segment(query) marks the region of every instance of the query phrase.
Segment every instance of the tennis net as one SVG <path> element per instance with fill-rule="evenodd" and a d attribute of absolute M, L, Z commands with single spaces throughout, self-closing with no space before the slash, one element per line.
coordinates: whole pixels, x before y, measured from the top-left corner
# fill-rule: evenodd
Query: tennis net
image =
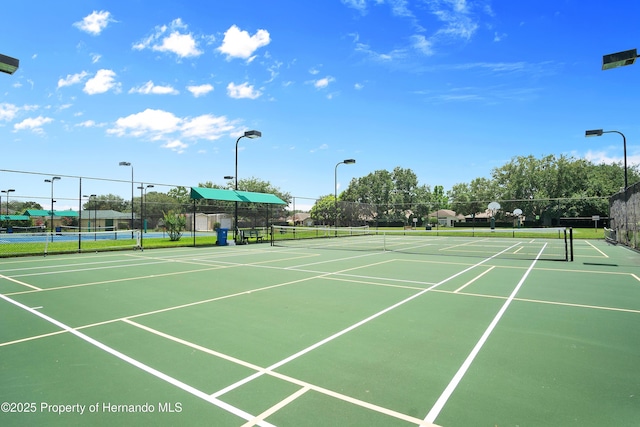
<path fill-rule="evenodd" d="M 25 254 L 36 254 L 61 253 L 136 248 L 140 247 L 139 231 L 135 230 L 133 239 L 131 230 L 115 231 L 73 232 L 38 232 L 4 233 L 0 234 L 0 256 L 13 256 Z"/>
<path fill-rule="evenodd" d="M 329 249 L 401 252 L 415 254 L 424 254 L 485 257 L 496 255 L 501 258 L 526 259 L 536 259 L 541 252 L 539 259 L 565 261 L 573 261 L 573 237 L 570 229 L 564 228 L 502 229 L 465 230 L 430 231 L 424 230 L 384 230 L 365 227 L 351 228 L 272 226 L 271 246 L 291 247 L 315 249 Z"/>

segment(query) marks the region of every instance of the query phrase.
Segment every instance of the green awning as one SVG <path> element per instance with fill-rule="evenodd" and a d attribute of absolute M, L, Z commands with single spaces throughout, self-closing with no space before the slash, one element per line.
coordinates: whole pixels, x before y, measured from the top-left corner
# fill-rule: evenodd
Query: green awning
<path fill-rule="evenodd" d="M 252 192 L 231 190 L 208 188 L 192 187 L 190 197 L 193 199 L 203 199 L 218 200 L 236 202 L 254 203 L 277 204 L 286 205 L 287 203 L 276 196 L 272 194 Z"/>
<path fill-rule="evenodd" d="M 33 216 L 42 217 L 51 216 L 51 210 L 45 210 L 29 209 L 24 212 L 24 215 L 29 216 Z M 69 210 L 61 211 L 57 211 L 53 210 L 53 215 L 59 217 L 78 217 L 78 212 Z"/>
<path fill-rule="evenodd" d="M 2 215 L 1 217 L 0 215 L 0 220 L 7 221 L 26 221 L 30 219 L 30 217 L 26 215 Z"/>

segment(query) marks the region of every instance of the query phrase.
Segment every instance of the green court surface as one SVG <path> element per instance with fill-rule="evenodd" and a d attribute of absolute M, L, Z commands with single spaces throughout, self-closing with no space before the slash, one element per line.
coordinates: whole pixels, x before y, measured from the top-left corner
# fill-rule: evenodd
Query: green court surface
<path fill-rule="evenodd" d="M 459 256 L 360 250 L 287 248 L 258 244 L 222 247 L 164 249 L 0 259 L 0 426 L 55 425 L 352 426 L 638 426 L 640 416 L 640 254 L 596 239 L 574 241 L 575 261 L 567 262 L 493 256 L 515 243 L 512 238 L 502 249 L 494 240 L 479 256 Z"/>

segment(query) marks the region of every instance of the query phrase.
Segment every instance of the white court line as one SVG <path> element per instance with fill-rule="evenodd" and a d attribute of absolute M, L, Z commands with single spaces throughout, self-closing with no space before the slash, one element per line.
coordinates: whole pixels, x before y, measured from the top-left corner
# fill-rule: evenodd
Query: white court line
<path fill-rule="evenodd" d="M 457 293 L 473 283 L 477 280 L 481 278 L 483 276 L 488 273 L 496 267 L 497 266 L 491 266 L 491 267 L 474 278 L 459 288 L 454 291 L 454 293 Z"/>
<path fill-rule="evenodd" d="M 86 342 L 118 358 L 123 361 L 160 379 L 168 383 L 210 403 L 247 421 L 255 419 L 254 416 L 233 406 L 211 396 L 197 389 L 147 365 L 120 352 L 57 320 L 39 312 L 0 293 L 0 298 L 44 320 L 53 324 Z M 271 427 L 271 424 L 261 420 L 258 425 Z"/>
<path fill-rule="evenodd" d="M 419 297 L 429 291 L 487 262 L 518 245 L 520 241 L 512 246 L 501 251 L 429 287 L 362 320 L 322 340 L 266 368 L 266 371 L 272 371 L 291 361 L 296 359 L 337 338 L 365 324 L 410 301 Z M 245 384 L 250 381 L 263 375 L 264 371 L 257 373 L 228 386 L 221 390 L 212 394 L 211 397 L 218 397 Z M 333 273 L 328 273 L 323 276 L 330 276 L 334 274 L 338 274 L 351 269 L 347 269 Z M 323 277 L 322 275 L 316 278 Z"/>
<path fill-rule="evenodd" d="M 587 240 L 586 243 L 591 246 L 591 247 L 597 251 L 606 258 L 609 258 L 609 256 L 607 255 L 602 251 L 595 246 Z"/>
<path fill-rule="evenodd" d="M 10 277 L 5 276 L 1 274 L 0 273 L 0 278 L 5 279 L 12 282 L 16 283 L 23 286 L 28 287 L 34 290 L 41 291 L 42 289 L 38 287 L 28 284 L 12 278 Z"/>
<path fill-rule="evenodd" d="M 262 421 L 269 416 L 275 413 L 282 408 L 304 394 L 311 389 L 307 387 L 303 387 L 277 404 L 273 406 L 259 415 L 254 419 L 247 422 L 241 427 L 251 427 Z"/>
<path fill-rule="evenodd" d="M 463 363 L 434 405 L 425 418 L 425 421 L 433 423 L 448 400 L 457 387 L 473 361 L 497 325 L 511 303 L 543 252 L 547 244 L 545 243 L 540 251 L 519 282 L 496 315 Z"/>
<path fill-rule="evenodd" d="M 355 405 L 389 416 L 422 426 L 434 427 L 435 425 L 427 423 L 420 419 L 386 408 L 339 393 L 277 372 L 267 371 L 263 368 L 253 364 L 199 345 L 165 333 L 127 319 L 122 319 L 122 321 L 151 333 L 180 344 L 248 368 L 253 370 L 262 372 L 273 377 L 325 395 Z"/>

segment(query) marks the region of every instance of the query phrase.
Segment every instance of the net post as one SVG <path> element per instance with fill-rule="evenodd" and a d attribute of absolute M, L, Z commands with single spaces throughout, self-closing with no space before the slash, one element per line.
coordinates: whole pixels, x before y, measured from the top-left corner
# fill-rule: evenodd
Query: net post
<path fill-rule="evenodd" d="M 573 262 L 574 260 L 573 241 L 573 232 L 572 227 L 570 227 L 569 232 L 569 236 L 570 254 L 570 261 Z"/>

